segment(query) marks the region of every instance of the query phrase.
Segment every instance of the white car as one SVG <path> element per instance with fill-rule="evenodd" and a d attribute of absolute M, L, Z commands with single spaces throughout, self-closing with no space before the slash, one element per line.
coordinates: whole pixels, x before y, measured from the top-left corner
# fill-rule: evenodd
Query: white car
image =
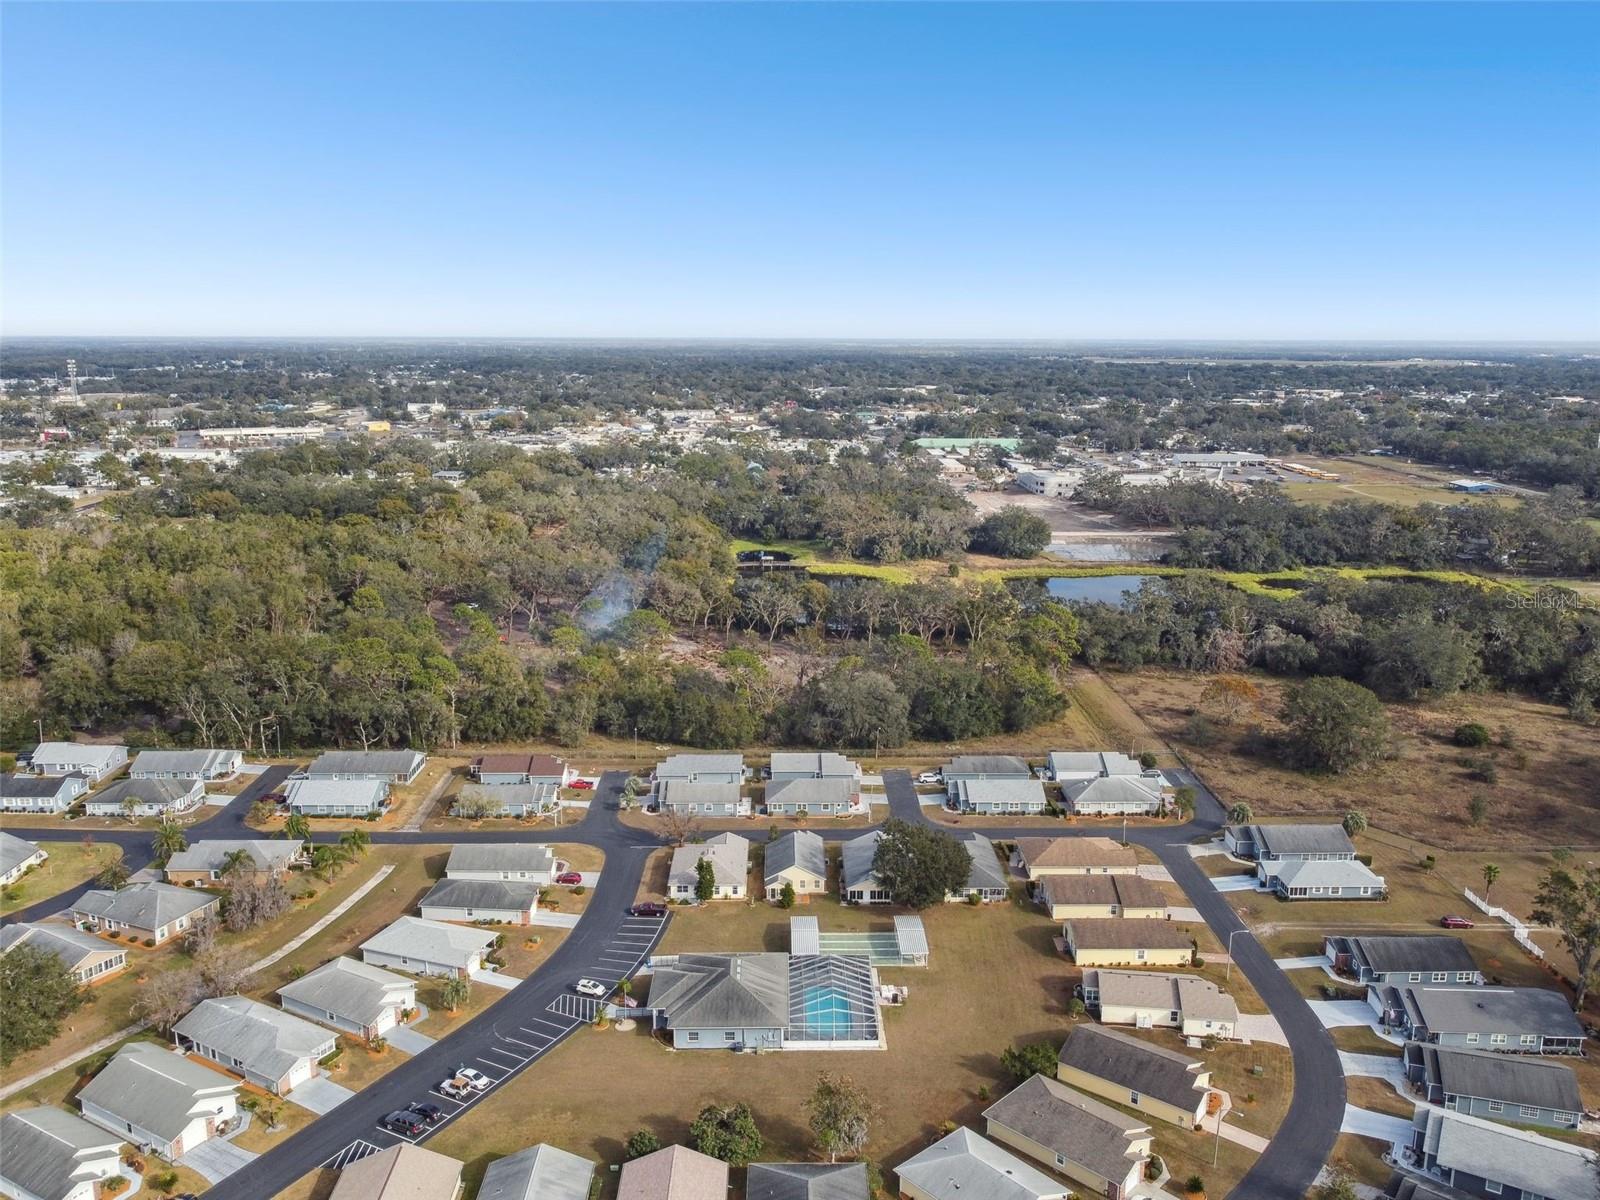
<path fill-rule="evenodd" d="M 940 772 L 923 772 L 917 776 L 916 782 L 919 784 L 937 784 L 943 781 Z"/>
<path fill-rule="evenodd" d="M 585 978 L 578 981 L 575 985 L 575 991 L 581 994 L 598 998 L 603 998 L 609 993 L 609 989 L 604 985 L 594 980 Z"/>
<path fill-rule="evenodd" d="M 477 1070 L 463 1066 L 456 1071 L 454 1079 L 459 1083 L 465 1083 L 471 1090 L 480 1092 L 488 1090 L 493 1081 Z"/>

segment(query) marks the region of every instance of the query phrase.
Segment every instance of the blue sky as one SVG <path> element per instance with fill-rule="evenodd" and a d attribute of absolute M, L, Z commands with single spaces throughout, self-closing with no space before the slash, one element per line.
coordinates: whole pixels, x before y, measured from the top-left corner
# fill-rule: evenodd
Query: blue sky
<path fill-rule="evenodd" d="M 1600 331 L 1600 5 L 728 5 L 703 6 L 7 4 L 0 8 L 0 281 L 6 334 L 1190 338 L 1596 339 Z"/>

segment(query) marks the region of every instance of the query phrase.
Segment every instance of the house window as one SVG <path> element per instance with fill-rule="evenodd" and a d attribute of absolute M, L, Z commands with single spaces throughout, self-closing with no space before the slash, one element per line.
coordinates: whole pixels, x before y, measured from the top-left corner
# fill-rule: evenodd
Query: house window
<path fill-rule="evenodd" d="M 1508 1040 L 1507 1035 L 1503 1034 L 1491 1034 L 1490 1041 L 1490 1045 L 1502 1045 L 1506 1044 Z"/>
<path fill-rule="evenodd" d="M 686 1041 L 691 1042 L 698 1042 L 700 1034 L 696 1031 L 691 1031 L 686 1033 Z"/>
<path fill-rule="evenodd" d="M 1143 961 L 1146 959 L 1147 953 L 1144 949 L 1139 949 L 1135 951 L 1136 959 L 1139 961 Z"/>
<path fill-rule="evenodd" d="M 1539 1109 L 1537 1106 L 1521 1105 L 1519 1109 L 1520 1115 L 1525 1118 L 1536 1119 L 1539 1115 Z"/>
<path fill-rule="evenodd" d="M 1559 1124 L 1575 1124 L 1577 1121 L 1577 1114 L 1569 1112 L 1559 1111 L 1552 1111 L 1552 1120 Z"/>
<path fill-rule="evenodd" d="M 1469 1033 L 1465 1035 L 1465 1040 L 1467 1044 L 1478 1044 L 1480 1039 L 1480 1035 L 1476 1033 Z"/>
<path fill-rule="evenodd" d="M 1139 1105 L 1141 1101 L 1140 1093 L 1136 1091 L 1130 1091 L 1129 1095 L 1130 1097 L 1129 1104 L 1133 1106 Z"/>
<path fill-rule="evenodd" d="M 1500 1182 L 1486 1179 L 1484 1184 L 1486 1193 L 1493 1195 L 1498 1195 L 1502 1194 L 1503 1186 Z"/>
<path fill-rule="evenodd" d="M 731 1043 L 736 1041 L 737 1036 L 735 1031 L 725 1031 L 723 1035 L 724 1042 Z"/>
<path fill-rule="evenodd" d="M 1066 1163 L 1065 1156 L 1058 1153 L 1055 1156 L 1055 1162 L 1058 1167 L 1064 1167 Z"/>
<path fill-rule="evenodd" d="M 1432 982 L 1441 983 L 1447 981 L 1447 972 L 1434 972 L 1432 975 Z"/>
<path fill-rule="evenodd" d="M 1502 1102 L 1492 1100 L 1488 1102 L 1488 1111 L 1491 1113 L 1500 1113 L 1504 1111 L 1504 1106 Z"/>
<path fill-rule="evenodd" d="M 1456 982 L 1466 983 L 1472 983 L 1475 977 L 1475 972 L 1462 971 L 1457 973 L 1456 978 Z"/>
<path fill-rule="evenodd" d="M 1421 978 L 1420 972 L 1410 972 L 1407 977 L 1408 981 L 1413 983 L 1420 982 Z"/>

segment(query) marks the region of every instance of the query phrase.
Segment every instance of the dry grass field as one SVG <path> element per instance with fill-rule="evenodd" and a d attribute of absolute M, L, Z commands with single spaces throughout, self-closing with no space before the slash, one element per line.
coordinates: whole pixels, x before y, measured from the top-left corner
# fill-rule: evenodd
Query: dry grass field
<path fill-rule="evenodd" d="M 121 857 L 121 849 L 113 844 L 76 843 L 49 843 L 43 847 L 49 855 L 46 861 L 0 892 L 0 915 L 6 915 L 57 894 L 93 878 L 106 866 Z"/>
<path fill-rule="evenodd" d="M 1420 465 L 1393 458 L 1360 455 L 1334 458 L 1294 455 L 1292 461 L 1339 475 L 1337 482 L 1290 475 L 1282 486 L 1286 495 L 1302 503 L 1325 505 L 1344 500 L 1366 501 L 1406 507 L 1428 504 L 1450 505 L 1463 503 L 1512 506 L 1523 502 L 1515 496 L 1476 496 L 1450 491 L 1448 482 L 1463 475 L 1443 468 Z"/>

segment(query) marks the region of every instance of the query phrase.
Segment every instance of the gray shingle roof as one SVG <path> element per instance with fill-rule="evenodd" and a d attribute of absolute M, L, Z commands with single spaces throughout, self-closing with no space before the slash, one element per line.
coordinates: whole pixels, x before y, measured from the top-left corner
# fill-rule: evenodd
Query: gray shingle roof
<path fill-rule="evenodd" d="M 274 1080 L 286 1075 L 300 1060 L 320 1057 L 330 1050 L 335 1037 L 329 1030 L 241 995 L 204 1000 L 173 1027 L 173 1033 L 241 1061 L 243 1070 Z"/>
<path fill-rule="evenodd" d="M 136 754 L 129 773 L 136 776 L 143 773 L 199 773 L 210 774 L 239 752 L 219 749 L 196 749 L 192 750 L 146 750 Z"/>
<path fill-rule="evenodd" d="M 171 871 L 199 871 L 222 870 L 230 854 L 243 850 L 256 870 L 283 869 L 303 851 L 303 844 L 292 839 L 271 839 L 227 840 L 219 839 L 197 841 L 168 859 L 166 870 Z"/>
<path fill-rule="evenodd" d="M 1091 804 L 1111 803 L 1124 804 L 1161 804 L 1161 782 L 1136 776 L 1117 775 L 1068 783 L 1063 788 L 1063 794 L 1074 806 L 1080 803 Z"/>
<path fill-rule="evenodd" d="M 1158 884 L 1137 875 L 1107 874 L 1103 875 L 1047 875 L 1038 883 L 1048 905 L 1117 905 L 1123 908 L 1161 908 L 1166 906 L 1166 895 Z"/>
<path fill-rule="evenodd" d="M 166 779 L 142 779 L 126 778 L 117 781 L 102 791 L 92 794 L 87 803 L 98 806 L 120 806 L 130 799 L 139 804 L 170 808 L 185 800 L 195 789 L 195 781 Z"/>
<path fill-rule="evenodd" d="M 550 873 L 554 868 L 554 855 L 549 846 L 541 844 L 515 843 L 460 843 L 452 847 L 446 866 L 446 875 L 468 872 L 503 871 L 524 871 L 538 873 Z"/>
<path fill-rule="evenodd" d="M 169 1141 L 182 1133 L 203 1097 L 224 1095 L 235 1090 L 238 1083 L 173 1051 L 146 1041 L 126 1045 L 79 1093 L 79 1102 L 90 1103 Z"/>
<path fill-rule="evenodd" d="M 1071 944 L 1078 949 L 1180 949 L 1192 947 L 1192 938 L 1179 926 L 1160 918 L 1070 918 L 1067 922 Z"/>
<path fill-rule="evenodd" d="M 1596 1169 L 1594 1152 L 1490 1121 L 1444 1110 L 1430 1108 L 1418 1110 L 1417 1127 L 1424 1129 L 1424 1149 L 1435 1154 L 1441 1167 L 1520 1188 L 1525 1192 L 1569 1200 L 1597 1200 L 1600 1196 L 1600 1173 Z"/>
<path fill-rule="evenodd" d="M 6 874 L 27 862 L 40 852 L 40 846 L 0 830 L 0 875 Z"/>
<path fill-rule="evenodd" d="M 1151 1133 L 1148 1125 L 1047 1076 L 1036 1074 L 983 1112 L 986 1119 L 1016 1132 L 1107 1179 L 1120 1184 L 1136 1161 L 1142 1157 L 1132 1144 Z"/>
<path fill-rule="evenodd" d="M 731 782 L 693 781 L 676 778 L 662 778 L 657 784 L 659 800 L 662 805 L 674 807 L 693 805 L 738 805 L 741 797 L 739 784 Z"/>
<path fill-rule="evenodd" d="M 944 776 L 972 774 L 1031 777 L 1031 771 L 1024 759 L 1012 756 L 986 755 L 956 756 L 943 767 Z"/>
<path fill-rule="evenodd" d="M 306 768 L 307 775 L 312 778 L 336 775 L 367 775 L 385 777 L 410 774 L 424 756 L 414 751 L 397 750 L 393 751 L 329 751 L 321 755 Z"/>
<path fill-rule="evenodd" d="M 1139 761 L 1119 752 L 1089 752 L 1053 752 L 1048 755 L 1049 768 L 1054 775 L 1094 772 L 1104 776 L 1114 776 L 1139 775 L 1144 771 Z"/>
<path fill-rule="evenodd" d="M 832 776 L 823 778 L 807 778 L 775 781 L 767 786 L 766 803 L 770 806 L 774 804 L 792 804 L 815 808 L 827 805 L 849 805 L 853 787 L 852 781 L 847 777 Z"/>
<path fill-rule="evenodd" d="M 1449 1093 L 1576 1113 L 1582 1111 L 1582 1101 L 1575 1074 L 1569 1066 L 1549 1059 L 1412 1043 L 1421 1056 L 1428 1079 Z"/>
<path fill-rule="evenodd" d="M 1584 1037 L 1584 1032 L 1563 995 L 1552 990 L 1539 988 L 1508 988 L 1466 985 L 1459 987 L 1404 987 L 1400 989 L 1402 1000 L 1421 1017 L 1422 1022 L 1431 1033 L 1535 1033 L 1553 1037 Z"/>
<path fill-rule="evenodd" d="M 862 1162 L 847 1163 L 751 1163 L 748 1169 L 745 1200 L 870 1200 L 866 1164 Z"/>
<path fill-rule="evenodd" d="M 854 887 L 873 876 L 873 864 L 878 844 L 883 835 L 880 829 L 845 841 L 842 850 L 842 882 L 845 889 Z"/>
<path fill-rule="evenodd" d="M 858 771 L 857 765 L 847 757 L 831 752 L 778 752 L 771 755 L 770 771 L 775 776 L 781 773 L 790 774 L 811 774 L 819 778 L 839 777 L 853 780 Z"/>
<path fill-rule="evenodd" d="M 362 944 L 361 949 L 425 962 L 463 967 L 474 953 L 481 953 L 494 943 L 496 935 L 486 931 L 408 916 L 403 916 Z"/>
<path fill-rule="evenodd" d="M 56 956 L 69 970 L 73 970 L 92 957 L 103 954 L 126 954 L 122 948 L 95 936 L 64 925 L 33 923 L 9 924 L 0 929 L 0 955 L 20 944 L 29 945 Z"/>
<path fill-rule="evenodd" d="M 704 754 L 682 753 L 675 754 L 664 760 L 657 767 L 655 773 L 657 779 L 691 779 L 696 773 L 743 773 L 743 754 Z"/>
<path fill-rule="evenodd" d="M 541 885 L 523 881 L 499 881 L 444 878 L 435 884 L 419 903 L 420 909 L 436 908 L 531 911 L 537 900 Z"/>
<path fill-rule="evenodd" d="M 285 792 L 292 807 L 316 807 L 329 806 L 348 807 L 360 811 L 375 811 L 381 807 L 387 795 L 390 785 L 382 779 L 360 779 L 311 778 L 292 782 Z"/>
<path fill-rule="evenodd" d="M 414 983 L 408 978 L 350 958 L 339 957 L 279 989 L 279 996 L 338 1016 L 362 1025 L 374 1025 L 388 1006 L 388 998 L 399 990 L 414 989 Z"/>
<path fill-rule="evenodd" d="M 1355 848 L 1342 826 L 1335 824 L 1282 824 L 1252 826 L 1255 842 L 1263 851 L 1279 855 L 1313 853 L 1331 853 L 1354 854 Z"/>
<path fill-rule="evenodd" d="M 31 761 L 37 766 L 67 763 L 98 767 L 103 767 L 117 760 L 120 754 L 125 754 L 127 748 L 119 745 L 93 745 L 53 741 L 40 743 L 34 750 Z"/>
<path fill-rule="evenodd" d="M 590 1160 L 550 1145 L 540 1143 L 489 1163 L 477 1193 L 477 1200 L 587 1200 L 596 1164 Z"/>
<path fill-rule="evenodd" d="M 1283 865 L 1275 875 L 1284 887 L 1337 887 L 1342 888 L 1363 887 L 1382 888 L 1385 881 L 1364 864 L 1354 859 L 1330 860 L 1294 860 Z"/>
<path fill-rule="evenodd" d="M 1213 983 L 1199 976 L 1185 974 L 1119 970 L 1101 968 L 1085 972 L 1085 983 L 1098 989 L 1101 1006 L 1177 1010 L 1185 1017 L 1235 1022 L 1239 1014 L 1235 1000 Z"/>
<path fill-rule="evenodd" d="M 744 887 L 748 881 L 749 841 L 731 832 L 713 836 L 702 843 L 692 843 L 673 850 L 668 877 L 674 882 L 694 882 L 697 878 L 697 864 L 703 858 L 711 861 L 716 884 L 722 887 Z"/>
<path fill-rule="evenodd" d="M 665 1014 L 667 1028 L 786 1028 L 789 1020 L 789 956 L 775 953 L 685 955 L 656 967 L 650 987 L 648 1006 Z"/>
<path fill-rule="evenodd" d="M 5 1152 L 0 1167 L 0 1178 L 42 1200 L 61 1200 L 86 1180 L 96 1176 L 83 1168 L 86 1160 L 117 1157 L 122 1139 L 70 1113 L 54 1108 L 40 1107 L 9 1113 L 0 1119 L 0 1142 Z"/>
<path fill-rule="evenodd" d="M 1374 971 L 1380 973 L 1403 971 L 1447 971 L 1451 972 L 1478 971 L 1477 965 L 1470 951 L 1460 938 L 1442 935 L 1408 936 L 1381 936 L 1359 935 L 1346 938 L 1353 953 Z"/>
<path fill-rule="evenodd" d="M 781 871 L 794 867 L 826 880 L 827 872 L 825 843 L 819 835 L 806 829 L 788 832 L 766 846 L 764 862 L 764 876 L 768 885 L 773 884 Z"/>
<path fill-rule="evenodd" d="M 0 774 L 0 797 L 31 798 L 53 798 L 67 786 L 66 781 L 71 778 L 81 778 L 81 776 L 41 776 L 29 774 Z"/>
<path fill-rule="evenodd" d="M 957 797 L 964 805 L 973 806 L 981 804 L 1011 804 L 1027 806 L 1041 806 L 1046 800 L 1042 783 L 1036 778 L 1001 778 L 957 779 Z"/>
<path fill-rule="evenodd" d="M 124 923 L 143 931 L 154 931 L 184 916 L 191 916 L 219 903 L 218 897 L 203 890 L 184 888 L 157 882 L 149 882 L 129 885 L 117 891 L 93 890 L 84 893 L 74 906 L 74 911 Z"/>
<path fill-rule="evenodd" d="M 961 843 L 972 861 L 965 886 L 970 889 L 1008 889 L 1008 882 L 991 840 L 982 834 L 972 834 Z"/>
<path fill-rule="evenodd" d="M 963 1126 L 901 1164 L 895 1171 L 902 1183 L 909 1182 L 935 1200 L 1039 1200 L 1046 1197 L 1064 1197 L 1070 1193 L 1068 1185 L 1052 1179 L 1014 1155 Z"/>
<path fill-rule="evenodd" d="M 1187 1110 L 1197 1109 L 1203 1092 L 1198 1077 L 1203 1070 L 1202 1061 L 1152 1044 L 1132 1036 L 1098 1026 L 1080 1025 L 1068 1037 L 1058 1056 L 1060 1063 Z"/>

